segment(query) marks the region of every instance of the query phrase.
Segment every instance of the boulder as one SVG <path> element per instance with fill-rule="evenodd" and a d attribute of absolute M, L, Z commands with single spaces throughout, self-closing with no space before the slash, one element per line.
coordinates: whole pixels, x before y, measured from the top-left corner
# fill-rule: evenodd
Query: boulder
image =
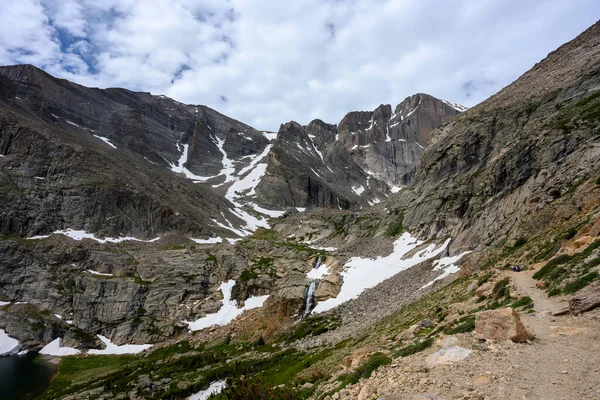
<path fill-rule="evenodd" d="M 480 337 L 489 340 L 499 341 L 511 340 L 514 342 L 524 342 L 534 337 L 523 324 L 517 311 L 509 307 L 495 310 L 477 312 L 475 322 L 475 330 Z"/>
<path fill-rule="evenodd" d="M 576 295 L 570 300 L 569 304 L 569 308 L 570 312 L 574 315 L 578 315 L 584 312 L 589 311 L 600 306 L 600 286 L 596 286 L 596 287 L 588 289 Z"/>
<path fill-rule="evenodd" d="M 432 354 L 427 358 L 427 362 L 430 366 L 439 365 L 452 364 L 462 360 L 469 356 L 472 352 L 472 350 L 467 349 L 456 346 L 453 346 L 448 348 L 444 348 Z"/>
<path fill-rule="evenodd" d="M 367 400 L 372 398 L 377 392 L 377 391 L 376 387 L 368 383 L 362 387 L 358 395 L 358 400 Z"/>
<path fill-rule="evenodd" d="M 419 324 L 415 324 L 411 326 L 407 329 L 407 330 L 400 334 L 396 336 L 396 340 L 407 340 L 414 339 L 416 335 L 422 328 Z"/>
<path fill-rule="evenodd" d="M 494 286 L 494 282 L 487 282 L 483 284 L 476 290 L 476 295 L 480 297 L 488 297 L 492 294 Z"/>
<path fill-rule="evenodd" d="M 424 328 L 430 328 L 434 326 L 434 324 L 431 320 L 427 319 L 425 319 L 420 321 L 419 321 L 418 325 Z"/>

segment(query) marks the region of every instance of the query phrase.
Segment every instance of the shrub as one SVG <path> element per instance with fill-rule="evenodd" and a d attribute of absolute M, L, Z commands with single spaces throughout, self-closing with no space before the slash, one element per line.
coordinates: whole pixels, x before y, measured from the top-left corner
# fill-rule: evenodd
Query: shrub
<path fill-rule="evenodd" d="M 340 389 L 344 388 L 349 384 L 355 384 L 362 378 L 367 378 L 371 376 L 372 372 L 381 366 L 391 363 L 391 358 L 381 353 L 375 353 L 368 359 L 366 363 L 360 366 L 355 372 L 343 374 L 338 377 L 337 381 L 341 382 Z"/>
<path fill-rule="evenodd" d="M 565 234 L 564 238 L 567 240 L 569 240 L 576 236 L 576 235 L 578 231 L 576 228 L 572 228 Z"/>
<path fill-rule="evenodd" d="M 452 327 L 447 327 L 449 328 L 444 329 L 444 333 L 448 335 L 452 335 L 458 333 L 465 333 L 473 331 L 475 328 L 475 316 L 467 316 L 469 317 L 464 317 L 457 321 L 458 324 Z"/>
<path fill-rule="evenodd" d="M 564 254 L 554 258 L 547 262 L 545 266 L 543 267 L 533 275 L 533 278 L 538 280 L 549 274 L 559 265 L 565 264 L 570 261 L 574 257 Z"/>
<path fill-rule="evenodd" d="M 493 300 L 498 300 L 503 297 L 508 297 L 510 293 L 509 287 L 508 286 L 510 282 L 510 278 L 504 278 L 504 279 L 496 283 L 494 287 L 492 292 L 492 296 Z"/>
<path fill-rule="evenodd" d="M 405 357 L 422 351 L 428 348 L 433 344 L 433 339 L 431 338 L 426 339 L 426 340 L 412 344 L 401 349 L 397 351 L 394 355 L 395 358 L 400 357 Z"/>
<path fill-rule="evenodd" d="M 355 372 L 362 378 L 367 378 L 371 376 L 372 372 L 381 366 L 391 363 L 391 358 L 381 353 L 376 353 L 371 356 L 367 362 L 359 367 Z"/>
<path fill-rule="evenodd" d="M 523 307 L 525 308 L 529 308 L 533 307 L 533 302 L 531 298 L 527 296 L 524 296 L 512 303 L 512 307 L 515 308 Z"/>
<path fill-rule="evenodd" d="M 387 237 L 395 237 L 399 235 L 404 232 L 403 221 L 403 219 L 402 214 L 399 218 L 393 221 L 389 224 L 385 233 Z"/>
<path fill-rule="evenodd" d="M 523 237 L 521 237 L 517 239 L 513 247 L 515 249 L 520 247 L 527 243 L 527 239 Z"/>
<path fill-rule="evenodd" d="M 252 270 L 247 268 L 243 270 L 240 275 L 240 281 L 247 281 L 252 279 L 256 279 L 258 276 L 258 274 Z"/>
<path fill-rule="evenodd" d="M 573 282 L 566 284 L 563 290 L 564 294 L 572 294 L 580 290 L 585 287 L 599 276 L 597 270 L 582 276 Z"/>
<path fill-rule="evenodd" d="M 561 293 L 561 289 L 559 288 L 554 288 L 548 292 L 548 296 L 551 297 L 558 295 Z"/>

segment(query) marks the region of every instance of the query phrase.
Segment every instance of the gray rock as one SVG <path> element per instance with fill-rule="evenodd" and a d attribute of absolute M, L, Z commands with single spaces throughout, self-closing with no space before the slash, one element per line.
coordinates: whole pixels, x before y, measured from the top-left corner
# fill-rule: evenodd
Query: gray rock
<path fill-rule="evenodd" d="M 600 307 L 600 286 L 596 286 L 585 290 L 577 294 L 570 300 L 569 305 L 569 311 L 574 315 L 578 315 L 584 312 L 586 312 L 598 307 Z"/>

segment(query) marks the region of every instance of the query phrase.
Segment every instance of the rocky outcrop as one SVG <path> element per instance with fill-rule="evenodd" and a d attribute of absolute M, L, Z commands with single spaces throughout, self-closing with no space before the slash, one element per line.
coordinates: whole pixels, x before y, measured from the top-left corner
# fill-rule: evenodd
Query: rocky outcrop
<path fill-rule="evenodd" d="M 174 104 L 143 94 L 113 89 L 102 91 L 87 88 L 54 78 L 30 66 L 0 67 L 0 75 L 10 83 L 7 95 L 0 98 L 0 183 L 3 189 L 0 193 L 0 233 L 26 236 L 48 233 L 59 229 L 72 228 L 112 236 L 127 234 L 143 237 L 154 237 L 162 232 L 178 230 L 206 236 L 224 233 L 212 220 L 242 222 L 230 212 L 229 202 L 187 179 L 175 175 L 167 166 L 178 159 L 182 140 L 191 143 L 202 136 L 199 125 L 194 123 L 195 111 L 182 105 L 175 111 Z M 201 114 L 218 128 L 222 122 L 205 109 Z M 266 138 L 256 136 L 255 151 L 265 146 Z M 230 122 L 229 130 L 242 128 Z M 170 111 L 179 117 L 168 118 Z M 241 154 L 251 150 L 241 149 Z"/>
<path fill-rule="evenodd" d="M 332 125 L 316 119 L 304 127 L 293 121 L 281 126 L 274 145 L 269 155 L 267 172 L 256 189 L 258 202 L 274 207 L 289 206 L 303 207 L 314 206 L 345 209 L 367 204 L 374 204 L 412 181 L 431 131 L 459 114 L 460 110 L 448 103 L 425 94 L 416 94 L 406 99 L 393 109 L 391 105 L 382 105 L 372 112 L 352 112 L 347 114 L 338 125 Z"/>
<path fill-rule="evenodd" d="M 595 180 L 600 169 L 599 122 L 598 114 L 600 79 L 600 23 L 596 24 L 576 39 L 562 46 L 513 83 L 487 100 L 463 113 L 431 134 L 412 188 L 401 193 L 395 204 L 406 209 L 404 223 L 409 230 L 424 237 L 453 236 L 453 249 L 490 246 L 513 242 L 519 237 L 526 237 L 559 223 L 582 210 L 582 203 L 588 211 L 597 204 L 598 195 L 588 188 L 579 196 L 577 189 L 584 182 Z"/>
<path fill-rule="evenodd" d="M 526 342 L 534 337 L 523 324 L 517 311 L 509 307 L 501 309 L 477 312 L 475 320 L 475 332 L 482 338 L 499 342 L 509 340 L 516 342 Z"/>
<path fill-rule="evenodd" d="M 584 312 L 586 312 L 598 307 L 600 307 L 600 286 L 597 286 L 586 290 L 579 293 L 572 298 L 569 303 L 569 311 L 574 315 L 578 315 Z"/>
<path fill-rule="evenodd" d="M 231 297 L 241 305 L 248 297 L 270 295 L 270 303 L 284 319 L 298 313 L 303 304 L 309 281 L 305 276 L 314 264 L 314 250 L 293 244 L 250 239 L 236 245 L 199 246 L 183 236 L 171 235 L 153 243 L 126 242 L 117 244 L 101 244 L 91 240 L 76 241 L 61 235 L 54 235 L 46 239 L 32 240 L 0 236 L 0 301 L 10 303 L 0 307 L 0 328 L 21 342 L 26 349 L 38 349 L 59 336 L 67 346 L 84 349 L 98 347 L 97 333 L 109 338 L 116 344 L 135 343 L 154 343 L 188 331 L 184 321 L 192 321 L 219 310 L 223 296 L 219 288 L 223 281 L 236 280 Z M 331 287 L 327 293 L 333 293 L 335 289 Z"/>

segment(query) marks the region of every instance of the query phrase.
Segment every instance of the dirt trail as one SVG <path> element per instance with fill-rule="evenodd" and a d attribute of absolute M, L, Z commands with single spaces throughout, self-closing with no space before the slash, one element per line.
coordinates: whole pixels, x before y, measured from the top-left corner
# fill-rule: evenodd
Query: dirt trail
<path fill-rule="evenodd" d="M 537 271 L 533 270 L 529 270 L 527 271 L 506 273 L 505 276 L 509 277 L 514 287 L 518 293 L 524 296 L 528 296 L 534 301 L 534 310 L 539 313 L 551 313 L 559 311 L 568 307 L 568 300 L 559 297 L 549 298 L 546 292 L 537 288 L 536 285 L 537 281 L 532 278 L 532 275 Z"/>
<path fill-rule="evenodd" d="M 474 350 L 467 358 L 454 364 L 429 366 L 426 357 L 439 349 L 436 345 L 421 353 L 394 360 L 394 364 L 380 368 L 368 381 L 362 382 L 356 390 L 337 397 L 342 400 L 375 398 L 395 400 L 405 397 L 395 397 L 401 393 L 438 395 L 443 400 L 458 399 L 501 400 L 509 399 L 530 400 L 600 399 L 600 308 L 576 317 L 567 314 L 554 316 L 550 313 L 566 308 L 567 304 L 564 298 L 548 298 L 545 291 L 537 288 L 531 271 L 504 273 L 512 280 L 513 292 L 528 296 L 534 301 L 534 311 L 521 314 L 522 321 L 537 337 L 530 343 L 517 344 L 509 341 L 500 343 L 481 343 L 469 334 L 458 334 L 459 346 Z M 358 394 L 369 384 L 378 397 L 365 397 Z"/>

